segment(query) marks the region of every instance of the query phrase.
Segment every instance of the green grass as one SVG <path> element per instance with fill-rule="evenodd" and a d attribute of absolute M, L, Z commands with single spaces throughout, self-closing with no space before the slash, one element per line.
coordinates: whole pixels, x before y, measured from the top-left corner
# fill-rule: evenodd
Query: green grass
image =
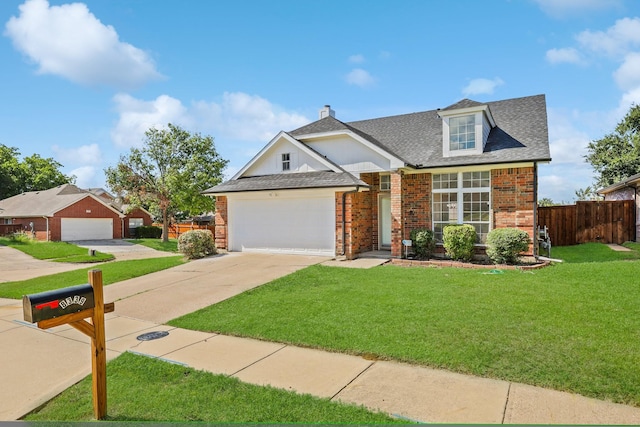
<path fill-rule="evenodd" d="M 629 254 L 614 252 L 602 244 L 553 249 L 553 257 L 566 258 L 568 262 L 532 271 L 506 271 L 498 276 L 479 270 L 445 268 L 416 268 L 382 266 L 367 270 L 330 267 L 319 265 L 310 267 L 220 303 L 169 322 L 177 327 L 249 337 L 384 359 L 389 359 L 579 393 L 587 396 L 640 406 L 640 262 L 624 260 Z"/>
<path fill-rule="evenodd" d="M 629 252 L 627 251 L 623 252 L 611 250 L 608 246 L 598 243 L 588 243 L 574 246 L 556 247 L 552 247 L 551 258 L 557 259 L 561 259 L 565 262 L 572 263 L 599 263 L 620 260 L 636 260 L 640 259 L 640 244 L 628 242 L 623 245 L 633 251 Z"/>
<path fill-rule="evenodd" d="M 81 269 L 20 281 L 0 283 L 0 297 L 19 299 L 24 295 L 52 290 L 80 284 L 87 283 L 89 270 L 98 269 L 102 270 L 103 284 L 107 285 L 173 267 L 185 263 L 184 257 L 179 256 L 174 257 L 167 257 L 111 262 L 88 268 Z"/>
<path fill-rule="evenodd" d="M 113 260 L 115 257 L 111 254 L 103 253 L 96 251 L 94 256 L 88 255 L 88 249 L 66 242 L 39 241 L 28 239 L 13 239 L 4 237 L 0 237 L 0 245 L 8 246 L 21 251 L 39 260 L 46 260 L 58 262 L 81 263 L 93 263 Z"/>
<path fill-rule="evenodd" d="M 384 414 L 371 412 L 361 407 L 336 403 L 328 400 L 294 393 L 269 387 L 261 387 L 243 383 L 234 378 L 209 373 L 129 353 L 125 353 L 107 365 L 107 380 L 108 402 L 107 421 L 182 422 L 189 421 L 215 423 L 336 423 L 344 424 L 357 423 L 371 424 L 400 422 Z M 88 421 L 93 418 L 91 386 L 91 377 L 87 378 L 70 388 L 35 412 L 24 418 L 29 421 Z"/>
<path fill-rule="evenodd" d="M 169 239 L 168 242 L 163 242 L 162 239 L 156 239 L 147 238 L 143 239 L 132 239 L 126 240 L 135 244 L 139 244 L 159 251 L 172 252 L 178 253 L 178 243 L 177 239 Z"/>

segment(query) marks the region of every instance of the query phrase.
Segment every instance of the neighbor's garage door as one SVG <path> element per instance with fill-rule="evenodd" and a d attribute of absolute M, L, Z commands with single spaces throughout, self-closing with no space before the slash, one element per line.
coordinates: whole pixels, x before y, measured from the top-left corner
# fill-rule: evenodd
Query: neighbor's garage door
<path fill-rule="evenodd" d="M 335 192 L 327 190 L 306 191 L 298 190 L 288 191 L 250 193 L 228 196 L 228 216 L 229 246 L 232 251 L 242 251 L 307 254 L 312 255 L 335 255 Z"/>
<path fill-rule="evenodd" d="M 87 240 L 94 240 L 113 239 L 113 219 L 107 218 L 90 218 L 85 219 L 79 218 L 61 218 L 61 240 L 64 241 Z"/>

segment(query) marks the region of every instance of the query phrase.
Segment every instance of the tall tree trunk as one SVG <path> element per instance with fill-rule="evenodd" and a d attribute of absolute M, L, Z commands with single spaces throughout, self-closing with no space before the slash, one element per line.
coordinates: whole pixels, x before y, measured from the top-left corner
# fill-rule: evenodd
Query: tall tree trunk
<path fill-rule="evenodd" d="M 163 209 L 163 226 L 162 241 L 166 243 L 169 239 L 168 238 L 168 233 L 169 229 L 167 209 Z"/>

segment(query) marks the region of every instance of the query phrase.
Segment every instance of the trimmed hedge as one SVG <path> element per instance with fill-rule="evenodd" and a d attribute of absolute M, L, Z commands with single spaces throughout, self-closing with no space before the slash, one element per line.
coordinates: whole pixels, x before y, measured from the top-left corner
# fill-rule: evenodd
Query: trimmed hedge
<path fill-rule="evenodd" d="M 500 228 L 492 230 L 487 236 L 486 246 L 486 252 L 491 261 L 497 264 L 517 264 L 519 260 L 519 254 L 527 250 L 529 246 L 530 240 L 529 236 L 525 231 L 515 228 Z"/>
<path fill-rule="evenodd" d="M 162 228 L 155 226 L 142 226 L 135 228 L 134 236 L 136 239 L 149 238 L 158 238 L 158 239 L 162 237 Z"/>
<path fill-rule="evenodd" d="M 410 236 L 412 243 L 412 247 L 415 254 L 417 258 L 425 260 L 431 258 L 435 250 L 436 244 L 435 237 L 433 231 L 429 229 L 423 228 L 411 230 Z"/>
<path fill-rule="evenodd" d="M 448 256 L 452 259 L 458 261 L 470 261 L 474 255 L 474 245 L 477 239 L 477 234 L 474 227 L 468 224 L 452 224 L 444 227 L 443 232 L 443 245 Z"/>
<path fill-rule="evenodd" d="M 203 257 L 217 253 L 213 233 L 209 230 L 202 230 L 191 230 L 179 236 L 178 241 L 178 250 L 183 254 L 190 259 L 203 258 Z"/>

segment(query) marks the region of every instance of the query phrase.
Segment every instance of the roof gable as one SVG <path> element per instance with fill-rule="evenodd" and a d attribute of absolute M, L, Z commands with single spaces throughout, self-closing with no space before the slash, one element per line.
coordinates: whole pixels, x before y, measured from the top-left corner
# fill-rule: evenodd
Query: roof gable
<path fill-rule="evenodd" d="M 56 213 L 74 204 L 87 197 L 90 197 L 119 215 L 123 216 L 121 212 L 111 206 L 102 199 L 87 191 L 79 188 L 72 184 L 65 184 L 47 190 L 28 192 L 17 195 L 0 201 L 0 216 L 5 217 L 33 217 L 37 216 L 50 217 Z"/>

